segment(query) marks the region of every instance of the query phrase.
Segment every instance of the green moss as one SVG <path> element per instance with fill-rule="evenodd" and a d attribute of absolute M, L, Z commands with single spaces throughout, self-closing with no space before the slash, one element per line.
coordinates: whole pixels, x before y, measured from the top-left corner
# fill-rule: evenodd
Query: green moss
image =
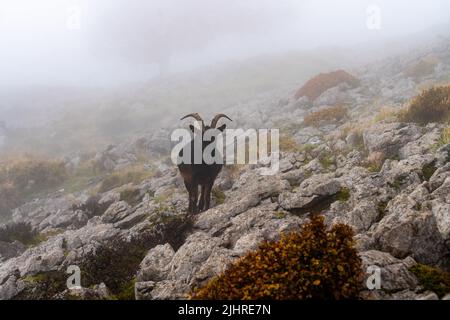
<path fill-rule="evenodd" d="M 382 166 L 379 165 L 374 163 L 369 163 L 371 164 L 368 164 L 366 168 L 367 168 L 369 172 L 376 173 L 380 171 Z"/>
<path fill-rule="evenodd" d="M 321 165 L 322 165 L 324 169 L 328 169 L 333 165 L 335 164 L 333 155 L 328 153 L 327 154 L 319 158 L 319 161 Z"/>
<path fill-rule="evenodd" d="M 278 212 L 274 212 L 276 213 L 274 214 L 277 219 L 282 219 L 286 217 L 287 213 L 283 211 L 276 211 Z"/>
<path fill-rule="evenodd" d="M 397 191 L 399 191 L 401 189 L 402 183 L 402 179 L 397 179 L 392 182 L 388 182 L 388 184 L 389 186 Z"/>
<path fill-rule="evenodd" d="M 50 272 L 38 273 L 39 274 L 25 276 L 22 280 L 24 281 L 25 285 L 25 289 L 13 298 L 19 300 L 46 300 L 51 299 L 57 294 L 67 289 L 66 282 L 68 276 L 62 271 L 48 271 Z"/>
<path fill-rule="evenodd" d="M 410 271 L 415 274 L 418 279 L 419 283 L 425 291 L 429 290 L 434 292 L 440 297 L 442 297 L 450 292 L 450 273 L 441 270 L 437 268 L 421 264 L 418 264 L 410 268 Z"/>
<path fill-rule="evenodd" d="M 347 201 L 350 197 L 350 190 L 348 188 L 344 187 L 335 195 L 335 200 L 338 201 L 343 202 Z"/>
<path fill-rule="evenodd" d="M 46 275 L 42 273 L 41 274 L 31 275 L 29 275 L 23 278 L 23 281 L 29 283 L 38 283 L 42 282 L 46 280 Z"/>
<path fill-rule="evenodd" d="M 226 197 L 224 193 L 220 188 L 216 187 L 215 186 L 212 190 L 212 196 L 217 205 L 223 204 L 225 201 Z"/>
<path fill-rule="evenodd" d="M 132 280 L 127 283 L 123 284 L 123 285 L 120 292 L 112 298 L 118 300 L 135 300 L 135 288 L 136 278 L 133 278 Z"/>
<path fill-rule="evenodd" d="M 435 162 L 432 162 L 432 163 L 424 165 L 422 169 L 422 176 L 424 180 L 428 181 L 432 176 L 437 169 L 435 165 Z"/>
<path fill-rule="evenodd" d="M 380 201 L 377 205 L 377 210 L 381 218 L 382 217 L 385 215 L 386 209 L 388 202 L 386 201 Z"/>

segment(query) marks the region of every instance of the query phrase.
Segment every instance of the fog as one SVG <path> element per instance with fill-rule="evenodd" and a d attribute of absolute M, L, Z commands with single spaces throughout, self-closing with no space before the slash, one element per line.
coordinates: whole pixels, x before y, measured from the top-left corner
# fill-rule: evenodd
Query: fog
<path fill-rule="evenodd" d="M 176 72 L 190 70 L 206 65 L 284 51 L 310 49 L 323 46 L 348 46 L 360 43 L 374 43 L 422 31 L 435 26 L 448 23 L 450 15 L 450 2 L 445 0 L 380 0 L 376 1 L 354 0 L 335 1 L 329 0 L 302 1 L 298 0 L 149 0 L 0 0 L 0 86 L 110 86 L 142 81 Z"/>

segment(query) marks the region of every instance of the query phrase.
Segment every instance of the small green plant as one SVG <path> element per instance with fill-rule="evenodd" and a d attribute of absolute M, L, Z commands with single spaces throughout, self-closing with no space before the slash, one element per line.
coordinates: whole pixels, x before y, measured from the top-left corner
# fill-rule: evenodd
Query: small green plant
<path fill-rule="evenodd" d="M 208 282 L 204 288 L 194 289 L 191 295 L 191 299 L 248 300 L 265 299 L 286 300 L 309 299 L 357 299 L 362 272 L 360 259 L 356 251 L 353 247 L 353 233 L 350 227 L 342 224 L 338 224 L 328 231 L 324 223 L 324 218 L 320 216 L 314 216 L 308 224 L 304 225 L 301 231 L 283 235 L 279 241 L 262 243 L 258 249 L 249 253 L 234 263 L 222 274 Z"/>
<path fill-rule="evenodd" d="M 350 191 L 347 187 L 343 187 L 335 196 L 335 198 L 337 201 L 344 202 L 349 200 L 350 196 Z"/>
<path fill-rule="evenodd" d="M 332 166 L 335 165 L 335 162 L 333 154 L 330 152 L 328 152 L 320 156 L 318 160 L 323 167 L 324 169 L 328 169 Z"/>
<path fill-rule="evenodd" d="M 219 188 L 217 187 L 213 187 L 212 192 L 212 196 L 217 205 L 223 204 L 225 202 L 226 196 L 223 191 Z"/>
<path fill-rule="evenodd" d="M 429 290 L 435 292 L 438 296 L 442 298 L 446 294 L 450 293 L 450 273 L 441 270 L 437 268 L 421 264 L 418 264 L 411 267 L 410 271 L 415 274 L 418 279 L 419 283 L 425 291 Z"/>
<path fill-rule="evenodd" d="M 278 212 L 274 212 L 276 213 L 274 214 L 277 219 L 282 219 L 286 217 L 287 213 L 283 211 L 276 211 Z"/>
<path fill-rule="evenodd" d="M 366 159 L 363 163 L 366 168 L 371 172 L 379 172 L 381 169 L 384 163 L 385 159 L 385 155 L 381 152 L 373 152 L 368 155 Z"/>
<path fill-rule="evenodd" d="M 388 202 L 386 201 L 380 201 L 377 205 L 377 211 L 379 214 L 379 216 L 380 218 L 384 216 L 385 215 Z"/>
<path fill-rule="evenodd" d="M 433 145 L 432 149 L 435 151 L 440 148 L 450 143 L 450 127 L 446 127 L 442 132 L 436 144 Z"/>
<path fill-rule="evenodd" d="M 435 163 L 436 162 L 431 162 L 433 163 L 425 164 L 422 168 L 422 176 L 423 180 L 428 181 L 432 177 L 434 173 L 437 169 Z"/>

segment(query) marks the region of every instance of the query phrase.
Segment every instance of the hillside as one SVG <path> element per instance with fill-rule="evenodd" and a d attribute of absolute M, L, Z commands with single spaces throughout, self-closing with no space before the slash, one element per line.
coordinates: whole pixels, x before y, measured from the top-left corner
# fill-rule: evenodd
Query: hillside
<path fill-rule="evenodd" d="M 359 295 L 363 299 L 449 299 L 449 284 L 431 285 L 423 281 L 425 271 L 431 270 L 449 281 L 450 263 L 450 145 L 449 130 L 450 108 L 445 109 L 439 121 L 423 123 L 414 118 L 405 120 L 411 100 L 425 89 L 450 84 L 450 42 L 441 40 L 428 47 L 422 47 L 363 65 L 353 66 L 347 71 L 360 80 L 357 85 L 340 84 L 327 89 L 312 99 L 294 95 L 311 78 L 322 72 L 331 72 L 343 67 L 333 61 L 324 64 L 321 58 L 306 60 L 293 55 L 298 65 L 249 61 L 241 79 L 221 77 L 198 83 L 187 77 L 173 85 L 169 79 L 162 86 L 169 86 L 174 95 L 154 85 L 145 86 L 114 100 L 115 106 L 94 111 L 111 115 L 105 122 L 98 115 L 84 116 L 85 129 L 59 124 L 66 130 L 81 130 L 86 140 L 92 139 L 91 130 L 105 130 L 97 133 L 100 141 L 104 132 L 120 141 L 90 152 L 68 152 L 62 161 L 69 174 L 84 174 L 83 181 L 75 185 L 54 184 L 52 190 L 28 200 L 13 210 L 11 219 L 0 227 L 0 299 L 53 299 L 70 298 L 93 299 L 181 299 L 225 270 L 232 263 L 267 240 L 276 241 L 282 233 L 298 230 L 314 215 L 323 215 L 327 226 L 343 223 L 351 227 L 355 234 L 355 247 L 362 262 L 362 270 L 375 265 L 381 268 L 381 290 L 369 290 L 362 279 Z M 225 167 L 214 185 L 212 208 L 191 218 L 186 215 L 187 194 L 177 169 L 169 160 L 171 130 L 179 126 L 177 113 L 205 109 L 205 119 L 219 110 L 233 119 L 231 126 L 238 128 L 280 128 L 281 170 L 273 176 L 261 176 L 261 165 Z M 71 265 L 80 266 L 83 289 L 66 289 L 66 268 Z M 161 118 L 154 124 L 149 123 L 148 105 L 158 105 Z M 130 102 L 134 107 L 125 114 L 113 112 L 114 108 Z M 345 112 L 322 119 L 323 115 L 337 107 L 345 108 Z M 133 133 L 124 137 L 113 121 L 124 124 L 123 130 L 134 128 Z M 316 114 L 311 126 L 303 120 Z M 55 126 L 57 136 L 66 135 Z M 73 141 L 80 149 L 86 144 Z"/>

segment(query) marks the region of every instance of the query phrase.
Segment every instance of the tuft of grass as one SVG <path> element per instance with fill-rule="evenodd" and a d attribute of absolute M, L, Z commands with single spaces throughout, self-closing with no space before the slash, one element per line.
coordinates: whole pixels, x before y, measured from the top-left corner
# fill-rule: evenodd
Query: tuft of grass
<path fill-rule="evenodd" d="M 450 127 L 446 127 L 442 132 L 437 142 L 432 147 L 433 150 L 435 151 L 444 146 L 450 143 Z"/>
<path fill-rule="evenodd" d="M 386 201 L 380 201 L 377 205 L 377 212 L 378 212 L 380 217 L 383 217 L 385 215 L 388 202 Z"/>
<path fill-rule="evenodd" d="M 130 206 L 134 206 L 138 204 L 142 199 L 142 197 L 139 189 L 131 187 L 126 187 L 120 191 L 120 201 L 124 201 L 128 203 Z"/>
<path fill-rule="evenodd" d="M 224 203 L 226 198 L 226 196 L 223 191 L 219 188 L 217 187 L 213 187 L 212 192 L 212 196 L 215 201 L 216 204 L 219 205 Z"/>
<path fill-rule="evenodd" d="M 385 157 L 384 153 L 380 152 L 371 152 L 367 157 L 363 163 L 364 166 L 371 172 L 379 172 L 381 169 L 384 163 L 386 157 Z"/>
<path fill-rule="evenodd" d="M 343 187 L 335 196 L 335 200 L 342 202 L 348 201 L 350 197 L 350 191 L 347 187 Z"/>
<path fill-rule="evenodd" d="M 327 153 L 319 157 L 319 161 L 323 168 L 328 169 L 333 165 L 335 165 L 335 162 L 334 157 L 331 153 Z"/>
<path fill-rule="evenodd" d="M 447 86 L 433 87 L 424 91 L 413 99 L 407 109 L 399 115 L 399 120 L 406 122 L 412 122 L 424 125 L 433 122 L 447 122 L 450 115 L 450 85 L 445 85 Z"/>
<path fill-rule="evenodd" d="M 133 278 L 133 279 L 123 285 L 120 292 L 117 293 L 113 298 L 113 300 L 135 300 L 135 290 L 136 278 Z"/>
<path fill-rule="evenodd" d="M 154 174 L 154 172 L 147 170 L 141 164 L 136 166 L 132 166 L 112 173 L 106 176 L 100 184 L 98 190 L 100 193 L 105 192 L 124 185 L 131 183 L 136 184 L 140 183 L 146 179 L 152 177 Z"/>
<path fill-rule="evenodd" d="M 311 113 L 304 117 L 303 125 L 317 127 L 323 124 L 335 123 L 340 121 L 347 117 L 347 109 L 342 106 L 333 106 L 316 111 Z"/>
<path fill-rule="evenodd" d="M 434 292 L 441 298 L 450 292 L 450 273 L 441 270 L 437 268 L 422 264 L 418 264 L 410 268 L 410 271 L 415 274 L 418 279 L 420 285 L 423 287 L 424 291 L 428 291 L 429 290 Z"/>
<path fill-rule="evenodd" d="M 399 110 L 396 109 L 391 107 L 386 106 L 382 107 L 381 107 L 379 111 L 375 116 L 373 120 L 373 123 L 377 123 L 382 121 L 387 122 L 395 122 L 398 116 Z"/>
<path fill-rule="evenodd" d="M 286 135 L 281 135 L 279 139 L 279 147 L 280 151 L 285 152 L 294 152 L 292 153 L 298 152 L 301 150 L 301 146 L 291 137 Z"/>
<path fill-rule="evenodd" d="M 429 181 L 429 180 L 437 169 L 435 165 L 435 162 L 432 162 L 432 163 L 424 165 L 422 168 L 422 177 L 424 180 Z"/>
<path fill-rule="evenodd" d="M 278 212 L 274 212 L 276 213 L 274 214 L 277 219 L 282 219 L 286 217 L 287 213 L 283 211 L 276 211 Z"/>

